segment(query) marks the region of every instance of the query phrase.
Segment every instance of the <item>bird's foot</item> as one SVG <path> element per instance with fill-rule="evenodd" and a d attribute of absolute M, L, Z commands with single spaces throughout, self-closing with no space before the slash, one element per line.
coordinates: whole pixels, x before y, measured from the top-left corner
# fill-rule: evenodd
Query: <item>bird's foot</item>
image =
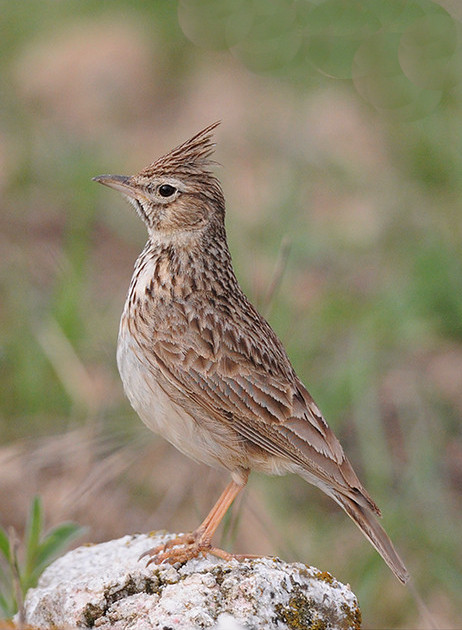
<path fill-rule="evenodd" d="M 204 537 L 203 532 L 197 530 L 190 533 L 179 535 L 164 543 L 146 551 L 139 558 L 150 556 L 147 566 L 152 563 L 158 564 L 167 563 L 173 564 L 177 562 L 184 563 L 193 558 L 197 557 L 200 553 L 204 554 L 210 551 L 212 548 L 209 538 Z"/>
<path fill-rule="evenodd" d="M 234 559 L 241 561 L 245 559 L 261 557 L 253 555 L 232 554 L 224 550 L 212 546 L 210 540 L 206 534 L 200 530 L 178 536 L 143 553 L 139 559 L 150 555 L 147 566 L 152 563 L 159 564 L 167 563 L 172 564 L 179 562 L 183 564 L 201 554 L 204 555 L 211 554 L 228 561 Z"/>

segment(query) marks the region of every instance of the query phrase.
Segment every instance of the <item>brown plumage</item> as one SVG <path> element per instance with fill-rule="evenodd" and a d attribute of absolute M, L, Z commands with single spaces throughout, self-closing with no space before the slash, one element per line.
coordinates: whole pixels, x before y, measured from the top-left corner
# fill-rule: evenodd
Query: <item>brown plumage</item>
<path fill-rule="evenodd" d="M 176 539 L 168 546 L 150 551 L 154 561 L 183 561 L 207 550 L 225 558 L 231 555 L 211 546 L 211 538 L 228 507 L 245 484 L 251 469 L 271 474 L 295 473 L 319 487 L 336 501 L 356 523 L 400 580 L 406 582 L 408 574 L 388 537 L 375 518 L 380 511 L 357 477 L 341 446 L 306 389 L 297 376 L 278 337 L 242 292 L 233 270 L 224 227 L 225 203 L 220 184 L 211 171 L 213 146 L 211 136 L 215 123 L 132 177 L 104 175 L 94 179 L 122 192 L 134 206 L 147 227 L 149 238 L 136 263 L 120 325 L 117 360 L 125 391 L 132 405 L 146 425 L 167 439 L 186 455 L 212 466 L 230 470 L 232 480 L 208 516 L 194 533 Z"/>

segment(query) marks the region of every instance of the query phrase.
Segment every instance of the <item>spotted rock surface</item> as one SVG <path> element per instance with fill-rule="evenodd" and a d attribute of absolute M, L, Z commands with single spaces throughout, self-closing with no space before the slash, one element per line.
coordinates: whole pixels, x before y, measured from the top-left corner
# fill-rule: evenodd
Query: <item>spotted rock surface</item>
<path fill-rule="evenodd" d="M 171 538 L 173 534 L 156 533 L 152 535 L 134 535 L 100 544 L 79 547 L 56 561 L 44 572 L 37 587 L 28 592 L 25 604 L 26 622 L 35 628 L 49 629 L 58 627 L 107 630 L 165 630 L 211 628 L 222 630 L 287 629 L 336 630 L 359 629 L 361 618 L 357 600 L 351 590 L 326 573 L 299 563 L 286 563 L 276 558 L 259 558 L 242 562 L 220 560 L 212 556 L 196 558 L 183 565 L 146 565 L 146 559 L 138 559 L 144 551 Z"/>

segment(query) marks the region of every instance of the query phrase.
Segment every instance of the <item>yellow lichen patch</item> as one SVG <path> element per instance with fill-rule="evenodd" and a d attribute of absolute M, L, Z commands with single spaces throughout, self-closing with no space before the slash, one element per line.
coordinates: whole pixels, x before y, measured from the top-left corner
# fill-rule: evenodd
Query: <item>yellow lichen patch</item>
<path fill-rule="evenodd" d="M 341 606 L 341 608 L 344 613 L 349 626 L 355 630 L 360 630 L 361 626 L 362 620 L 361 612 L 358 606 L 351 607 L 344 603 Z"/>
<path fill-rule="evenodd" d="M 289 599 L 288 605 L 284 606 L 281 604 L 276 605 L 276 609 L 279 619 L 285 623 L 291 630 L 326 630 L 327 625 L 322 619 L 315 619 L 314 604 L 312 600 L 308 599 L 300 591 Z"/>
<path fill-rule="evenodd" d="M 333 584 L 334 580 L 333 576 L 328 572 L 326 571 L 320 571 L 316 573 L 315 577 L 327 583 L 328 584 Z"/>

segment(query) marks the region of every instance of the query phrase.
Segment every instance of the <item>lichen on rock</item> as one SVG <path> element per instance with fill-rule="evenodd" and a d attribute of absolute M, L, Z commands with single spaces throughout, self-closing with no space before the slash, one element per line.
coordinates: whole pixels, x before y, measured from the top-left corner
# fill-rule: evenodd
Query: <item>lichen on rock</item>
<path fill-rule="evenodd" d="M 361 619 L 357 599 L 350 589 L 328 574 L 300 563 L 286 563 L 277 558 L 261 558 L 242 561 L 226 561 L 210 556 L 196 558 L 182 565 L 146 565 L 146 560 L 138 557 L 146 550 L 169 539 L 175 535 L 158 533 L 151 535 L 134 535 L 96 545 L 79 547 L 56 561 L 44 572 L 37 587 L 28 592 L 25 604 L 26 623 L 41 629 L 66 626 L 82 629 L 95 628 L 99 630 L 129 630 L 216 628 L 242 628 L 254 630 L 359 630 Z"/>

